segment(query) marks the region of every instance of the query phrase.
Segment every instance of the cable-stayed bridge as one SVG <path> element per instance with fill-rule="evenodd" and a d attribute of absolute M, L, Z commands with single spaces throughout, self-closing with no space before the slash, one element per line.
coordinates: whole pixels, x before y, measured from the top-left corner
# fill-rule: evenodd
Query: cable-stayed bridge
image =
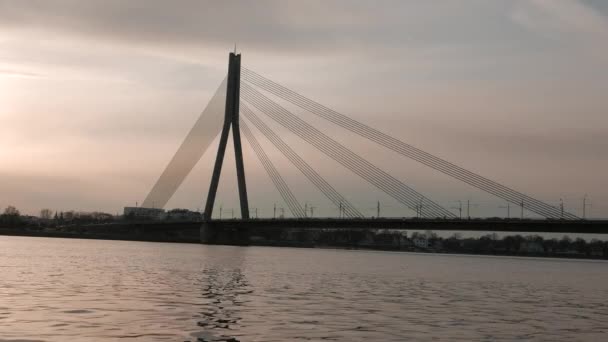
<path fill-rule="evenodd" d="M 418 191 L 390 172 L 381 168 L 321 131 L 279 102 L 289 104 L 382 147 L 497 197 L 513 205 L 548 219 L 534 223 L 533 231 L 573 231 L 600 232 L 599 224 L 584 220 L 558 206 L 554 206 L 431 154 L 327 107 L 247 68 L 241 66 L 241 54 L 230 53 L 228 74 L 144 201 L 142 206 L 148 208 L 163 208 L 205 152 L 219 132 L 220 138 L 205 206 L 201 238 L 208 242 L 223 229 L 245 229 L 262 224 L 275 227 L 314 227 L 358 228 L 362 227 L 404 229 L 415 229 L 402 222 L 432 222 L 433 229 L 479 230 L 481 225 L 468 224 L 450 211 Z M 275 131 L 264 120 L 273 121 L 340 165 L 403 205 L 404 209 L 411 210 L 419 220 L 365 219 L 361 211 L 331 185 Z M 294 219 L 255 220 L 250 218 L 245 167 L 243 160 L 241 132 L 249 144 Z M 258 140 L 255 133 L 269 142 L 329 200 L 340 209 L 341 219 L 312 220 L 307 210 L 298 199 Z M 234 146 L 241 217 L 240 221 L 211 220 L 230 130 Z M 496 223 L 495 230 L 522 231 L 522 221 Z M 484 230 L 492 230 L 491 226 L 484 225 Z"/>

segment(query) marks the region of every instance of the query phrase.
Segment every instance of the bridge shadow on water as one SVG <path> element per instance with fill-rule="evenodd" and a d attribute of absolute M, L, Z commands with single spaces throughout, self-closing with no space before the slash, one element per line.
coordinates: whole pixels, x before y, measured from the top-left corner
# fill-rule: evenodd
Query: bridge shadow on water
<path fill-rule="evenodd" d="M 244 307 L 247 302 L 247 295 L 253 292 L 251 287 L 242 270 L 243 256 L 236 247 L 231 255 L 219 259 L 213 258 L 211 263 L 206 265 L 201 272 L 200 283 L 202 287 L 201 297 L 202 301 L 200 314 L 195 315 L 196 323 L 201 331 L 193 335 L 197 342 L 213 342 L 217 341 L 232 342 L 240 341 L 237 330 L 241 321 Z"/>

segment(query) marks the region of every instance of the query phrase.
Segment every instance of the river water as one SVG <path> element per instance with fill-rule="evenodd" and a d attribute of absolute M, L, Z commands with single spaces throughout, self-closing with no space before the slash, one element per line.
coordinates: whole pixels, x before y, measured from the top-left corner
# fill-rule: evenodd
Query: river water
<path fill-rule="evenodd" d="M 209 246 L 184 244 L 17 237 L 0 237 L 0 341 L 359 341 L 608 341 L 608 263 L 601 261 L 467 256 L 361 251 L 282 248 Z"/>

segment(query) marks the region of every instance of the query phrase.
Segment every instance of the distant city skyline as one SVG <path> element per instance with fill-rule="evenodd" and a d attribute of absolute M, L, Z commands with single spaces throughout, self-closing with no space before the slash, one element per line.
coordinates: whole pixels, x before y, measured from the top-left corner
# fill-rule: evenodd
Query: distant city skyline
<path fill-rule="evenodd" d="M 182 1 L 0 1 L 0 208 L 13 205 L 26 214 L 39 214 L 39 209 L 118 212 L 143 200 L 226 74 L 228 54 L 236 44 L 244 65 L 356 119 L 475 172 L 556 206 L 563 200 L 566 210 L 582 217 L 582 199 L 587 193 L 590 205 L 588 217 L 608 218 L 608 103 L 605 96 L 608 79 L 608 3 L 601 1 L 530 0 L 512 1 L 458 1 L 430 4 L 424 1 L 322 1 L 306 2 L 264 1 L 255 3 Z M 505 202 L 369 143 L 327 124 L 326 133 L 369 159 L 405 183 L 457 214 L 458 201 L 471 202 L 471 216 L 506 216 Z M 415 214 L 284 131 L 284 138 L 365 215 L 374 216 L 378 200 L 385 216 L 410 216 Z M 273 205 L 286 208 L 249 146 L 244 144 L 245 166 L 252 208 L 257 208 L 261 216 L 272 216 Z M 203 209 L 217 142 L 208 150 L 166 208 Z M 302 204 L 314 205 L 316 216 L 339 216 L 338 209 L 313 188 L 275 149 L 261 140 Z M 232 147 L 229 143 L 216 204 L 239 213 Z M 304 119 L 315 122 L 314 116 L 299 112 Z M 512 205 L 511 216 L 519 216 L 519 209 Z"/>

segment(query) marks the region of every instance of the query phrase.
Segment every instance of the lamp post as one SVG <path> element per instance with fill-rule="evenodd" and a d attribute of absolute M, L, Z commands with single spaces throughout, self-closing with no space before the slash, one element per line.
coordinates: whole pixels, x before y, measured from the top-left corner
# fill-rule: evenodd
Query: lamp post
<path fill-rule="evenodd" d="M 462 214 L 463 208 L 462 201 L 458 200 L 459 206 L 457 207 L 452 207 L 452 209 L 457 209 L 459 212 L 459 219 L 462 219 Z"/>
<path fill-rule="evenodd" d="M 506 208 L 507 210 L 507 219 L 510 219 L 510 204 L 508 201 L 506 206 L 501 206 L 498 208 Z"/>

